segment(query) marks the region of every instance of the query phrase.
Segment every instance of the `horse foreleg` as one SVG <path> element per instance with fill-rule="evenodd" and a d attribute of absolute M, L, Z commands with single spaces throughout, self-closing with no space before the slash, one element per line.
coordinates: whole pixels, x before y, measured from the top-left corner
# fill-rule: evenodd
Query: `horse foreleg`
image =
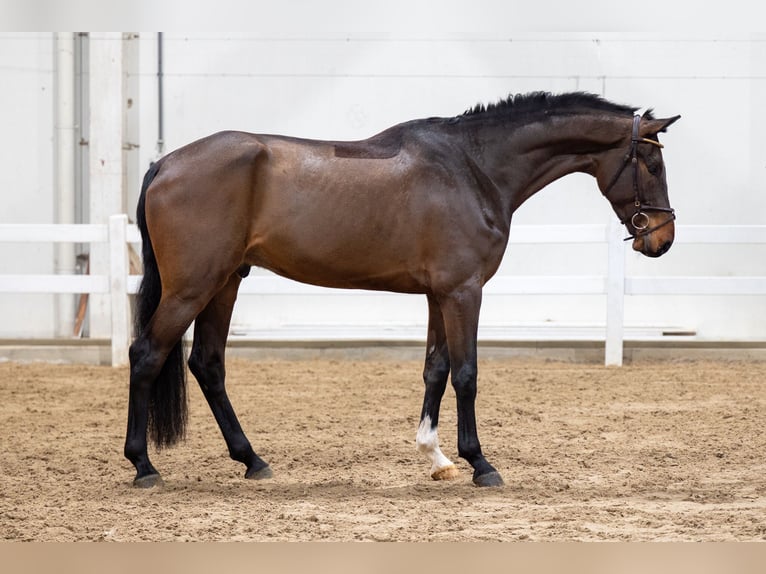
<path fill-rule="evenodd" d="M 272 473 L 268 464 L 256 455 L 243 431 L 225 390 L 225 348 L 232 311 L 241 279 L 236 275 L 232 275 L 225 287 L 211 300 L 195 321 L 194 343 L 189 359 L 189 367 L 198 382 L 222 433 L 232 459 L 247 465 L 246 478 L 259 479 L 272 477 Z"/>
<path fill-rule="evenodd" d="M 429 295 L 428 299 L 429 309 L 429 318 L 426 356 L 423 377 L 425 385 L 425 392 L 419 427 L 416 438 L 418 451 L 426 455 L 431 463 L 430 475 L 435 480 L 442 480 L 455 478 L 458 474 L 457 468 L 440 450 L 437 430 L 439 418 L 440 404 L 445 391 L 450 369 L 450 364 L 443 319 L 439 308 L 435 300 Z"/>
<path fill-rule="evenodd" d="M 451 377 L 457 400 L 458 442 L 458 450 L 459 456 L 469 462 L 474 469 L 473 482 L 479 486 L 501 486 L 503 481 L 500 475 L 484 456 L 479 442 L 475 414 L 475 401 L 477 390 L 477 338 L 479 311 L 481 303 L 481 286 L 472 282 L 465 285 L 448 295 L 439 299 L 439 304 L 443 315 L 451 365 Z"/>

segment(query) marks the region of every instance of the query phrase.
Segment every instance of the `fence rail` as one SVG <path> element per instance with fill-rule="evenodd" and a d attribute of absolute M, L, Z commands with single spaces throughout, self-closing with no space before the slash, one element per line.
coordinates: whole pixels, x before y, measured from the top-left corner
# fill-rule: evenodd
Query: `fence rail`
<path fill-rule="evenodd" d="M 621 365 L 623 359 L 624 295 L 668 294 L 679 295 L 766 295 L 766 276 L 629 277 L 625 275 L 625 247 L 622 228 L 616 221 L 608 225 L 567 225 L 517 226 L 512 229 L 510 241 L 517 244 L 574 243 L 606 243 L 608 247 L 608 262 L 606 276 L 530 276 L 496 277 L 485 287 L 486 294 L 605 294 L 607 301 L 606 326 L 604 333 L 606 365 Z M 107 225 L 0 224 L 0 242 L 32 242 L 107 243 L 109 247 L 109 272 L 103 275 L 0 274 L 0 293 L 97 293 L 110 295 L 112 364 L 116 366 L 127 364 L 130 329 L 128 295 L 137 292 L 141 276 L 129 274 L 127 245 L 141 241 L 136 226 L 128 224 L 127 215 L 113 215 Z M 675 243 L 712 244 L 741 244 L 766 243 L 766 226 L 750 225 L 746 226 L 678 225 Z M 277 276 L 251 276 L 242 282 L 239 293 L 266 295 L 348 294 L 343 290 L 322 288 L 290 281 Z"/>

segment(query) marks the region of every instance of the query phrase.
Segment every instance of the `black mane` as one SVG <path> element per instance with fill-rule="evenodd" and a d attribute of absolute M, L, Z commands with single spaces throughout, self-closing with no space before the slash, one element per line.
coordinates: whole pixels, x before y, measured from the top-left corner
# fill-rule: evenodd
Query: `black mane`
<path fill-rule="evenodd" d="M 539 91 L 523 94 L 513 94 L 495 103 L 486 104 L 478 104 L 464 113 L 460 118 L 485 117 L 503 117 L 514 118 L 532 115 L 555 113 L 573 113 L 587 111 L 600 111 L 619 114 L 634 114 L 639 108 L 613 103 L 597 95 L 584 92 L 574 92 L 559 94 Z M 644 115 L 648 119 L 653 119 L 650 110 Z"/>

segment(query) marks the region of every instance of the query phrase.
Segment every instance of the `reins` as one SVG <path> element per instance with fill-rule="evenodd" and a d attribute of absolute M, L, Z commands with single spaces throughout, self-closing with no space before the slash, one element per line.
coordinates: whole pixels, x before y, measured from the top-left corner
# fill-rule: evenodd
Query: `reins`
<path fill-rule="evenodd" d="M 637 152 L 639 143 L 648 143 L 661 148 L 665 147 L 659 142 L 648 138 L 639 137 L 639 130 L 641 118 L 640 114 L 634 114 L 630 149 L 625 156 L 622 166 L 613 177 L 604 192 L 606 197 L 615 185 L 629 163 L 633 166 L 633 184 L 635 212 L 629 217 L 620 221 L 625 226 L 629 220 L 635 232 L 625 239 L 626 241 L 647 235 L 657 230 L 675 220 L 674 208 L 653 206 L 643 203 L 640 196 L 638 156 Z M 657 225 L 649 228 L 649 218 L 646 212 L 651 211 L 666 213 L 670 214 L 664 221 Z"/>

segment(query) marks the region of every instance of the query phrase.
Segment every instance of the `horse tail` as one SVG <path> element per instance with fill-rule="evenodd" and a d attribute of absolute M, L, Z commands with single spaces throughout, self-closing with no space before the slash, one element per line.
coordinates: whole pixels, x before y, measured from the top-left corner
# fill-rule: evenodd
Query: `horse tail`
<path fill-rule="evenodd" d="M 148 430 L 150 439 L 159 448 L 172 446 L 185 436 L 188 408 L 186 393 L 186 376 L 183 339 L 181 337 L 169 353 L 159 374 L 151 386 L 149 405 Z M 146 191 L 161 168 L 161 160 L 151 165 L 144 178 L 137 206 L 137 223 L 142 239 L 143 277 L 136 299 L 135 326 L 136 337 L 140 337 L 145 331 L 161 300 L 162 286 L 157 262 L 146 222 L 145 211 Z"/>

